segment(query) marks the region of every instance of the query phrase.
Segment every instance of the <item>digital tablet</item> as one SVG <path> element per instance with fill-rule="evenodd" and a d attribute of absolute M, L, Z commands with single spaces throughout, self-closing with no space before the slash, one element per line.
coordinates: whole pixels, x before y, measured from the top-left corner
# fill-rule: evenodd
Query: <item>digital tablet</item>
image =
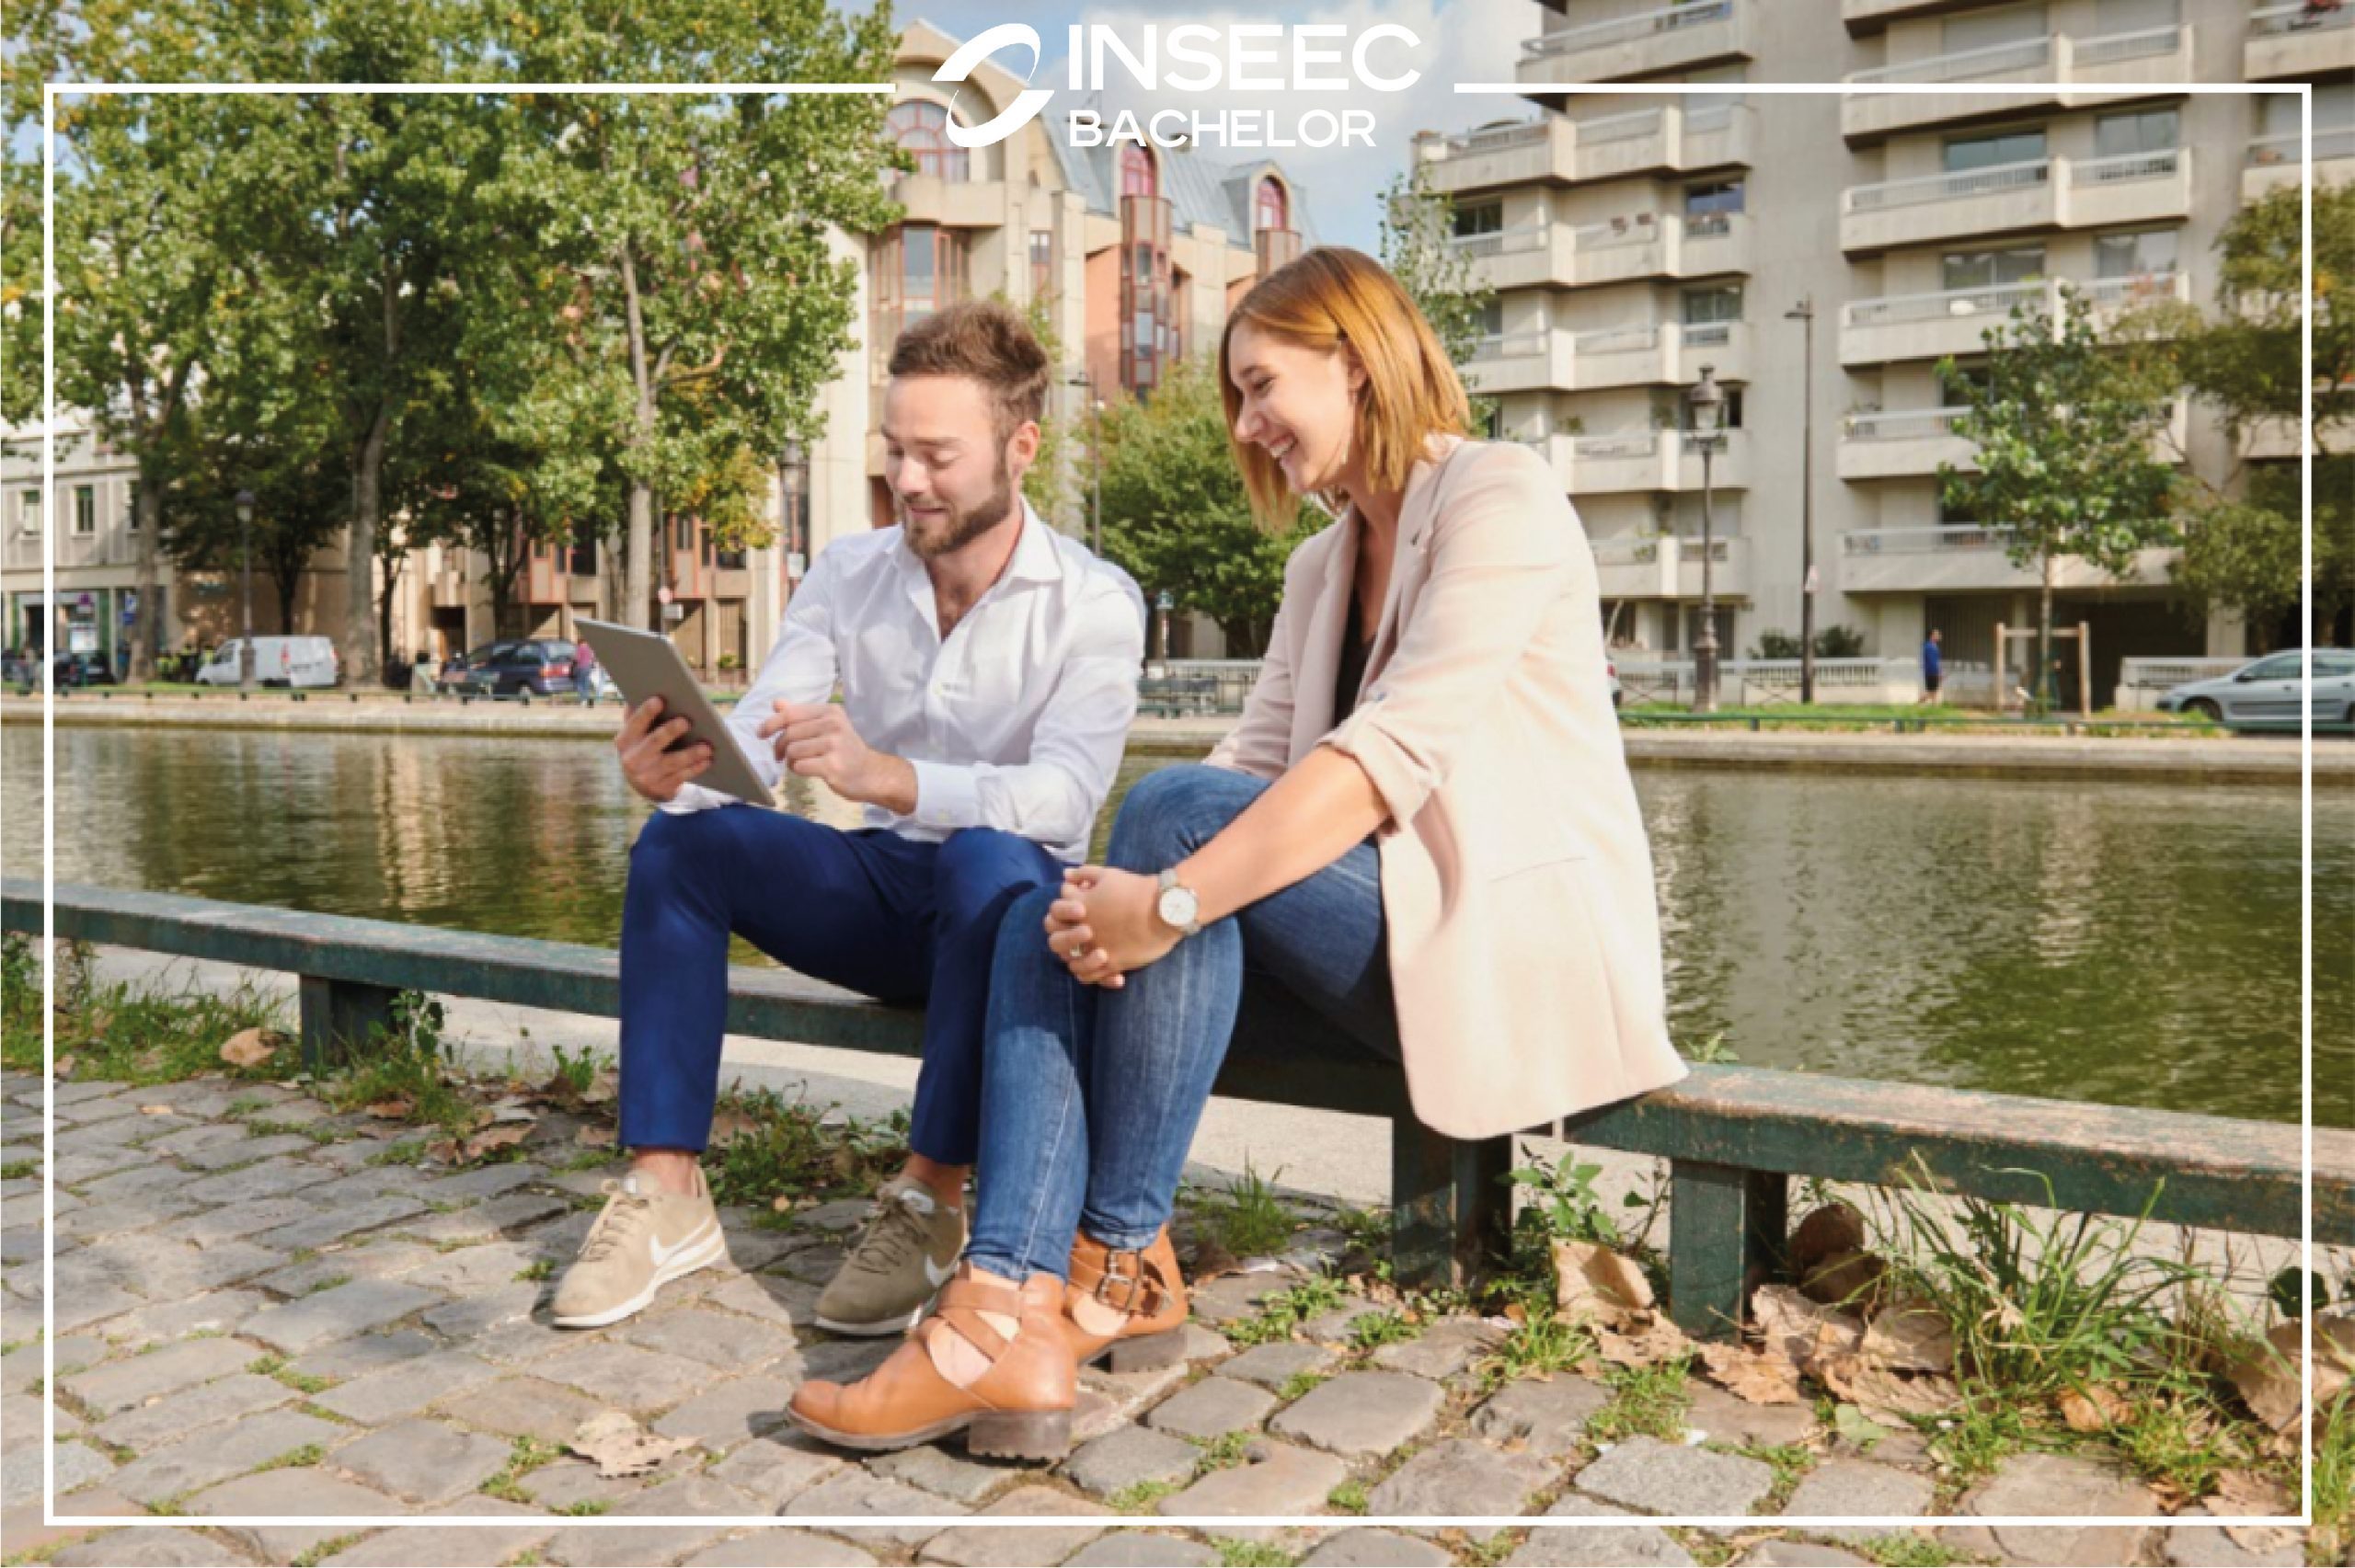
<path fill-rule="evenodd" d="M 690 729 L 666 750 L 674 751 L 701 740 L 712 746 L 710 766 L 692 781 L 747 803 L 775 808 L 776 802 L 739 740 L 706 697 L 675 646 L 664 635 L 578 616 L 574 623 L 633 707 L 658 696 L 662 703 L 661 722 L 684 716 Z"/>

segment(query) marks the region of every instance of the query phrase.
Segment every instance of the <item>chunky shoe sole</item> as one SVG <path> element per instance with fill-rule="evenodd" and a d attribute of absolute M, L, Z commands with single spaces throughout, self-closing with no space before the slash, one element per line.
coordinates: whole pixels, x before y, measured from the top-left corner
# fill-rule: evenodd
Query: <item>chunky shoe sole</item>
<path fill-rule="evenodd" d="M 961 1431 L 968 1452 L 973 1456 L 1052 1462 L 1065 1458 L 1072 1449 L 1071 1425 L 1073 1412 L 1069 1409 L 1032 1412 L 977 1412 L 959 1414 L 913 1430 L 890 1434 L 856 1434 L 839 1431 L 810 1419 L 788 1406 L 786 1413 L 794 1425 L 825 1442 L 862 1452 L 887 1452 L 909 1448 Z"/>
<path fill-rule="evenodd" d="M 1083 1365 L 1104 1364 L 1112 1374 L 1120 1375 L 1161 1370 L 1185 1363 L 1185 1334 L 1183 1327 L 1151 1334 L 1115 1339 L 1085 1359 Z"/>
<path fill-rule="evenodd" d="M 606 1326 L 630 1317 L 649 1306 L 663 1285 L 713 1265 L 726 1263 L 729 1257 L 723 1233 L 716 1221 L 711 1224 L 707 1240 L 659 1267 L 649 1284 L 632 1298 L 614 1307 L 593 1313 L 553 1316 L 554 1326 L 568 1328 L 592 1328 Z"/>

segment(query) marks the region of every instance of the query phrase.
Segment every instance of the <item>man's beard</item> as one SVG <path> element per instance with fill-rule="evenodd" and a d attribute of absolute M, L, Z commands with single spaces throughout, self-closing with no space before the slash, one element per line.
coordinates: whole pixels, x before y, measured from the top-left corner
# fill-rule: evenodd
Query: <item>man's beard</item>
<path fill-rule="evenodd" d="M 928 534 L 918 531 L 913 517 L 902 503 L 903 537 L 910 550 L 921 559 L 937 558 L 963 547 L 1005 518 L 1014 506 L 1013 487 L 1009 470 L 1002 452 L 998 459 L 994 484 L 990 496 L 970 509 L 948 509 L 937 532 Z"/>

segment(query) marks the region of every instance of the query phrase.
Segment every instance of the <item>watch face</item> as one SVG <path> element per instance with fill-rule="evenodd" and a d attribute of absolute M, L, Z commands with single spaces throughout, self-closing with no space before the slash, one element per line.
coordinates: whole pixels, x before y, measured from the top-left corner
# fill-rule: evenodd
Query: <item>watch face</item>
<path fill-rule="evenodd" d="M 1194 922 L 1198 908 L 1198 898 L 1190 889 L 1178 887 L 1164 890 L 1159 897 L 1158 912 L 1166 923 L 1181 930 Z"/>

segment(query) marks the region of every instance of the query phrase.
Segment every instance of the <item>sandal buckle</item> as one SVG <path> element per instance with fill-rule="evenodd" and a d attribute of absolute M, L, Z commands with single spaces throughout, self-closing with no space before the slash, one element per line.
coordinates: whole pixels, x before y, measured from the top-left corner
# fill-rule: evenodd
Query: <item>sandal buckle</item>
<path fill-rule="evenodd" d="M 1141 1249 L 1109 1252 L 1092 1292 L 1095 1299 L 1110 1309 L 1134 1315 L 1148 1315 L 1159 1311 L 1168 1298 L 1158 1277 L 1146 1271 L 1143 1253 Z M 1121 1272 L 1120 1264 L 1125 1258 L 1133 1265 L 1133 1272 Z M 1122 1287 L 1116 1300 L 1111 1287 Z"/>

